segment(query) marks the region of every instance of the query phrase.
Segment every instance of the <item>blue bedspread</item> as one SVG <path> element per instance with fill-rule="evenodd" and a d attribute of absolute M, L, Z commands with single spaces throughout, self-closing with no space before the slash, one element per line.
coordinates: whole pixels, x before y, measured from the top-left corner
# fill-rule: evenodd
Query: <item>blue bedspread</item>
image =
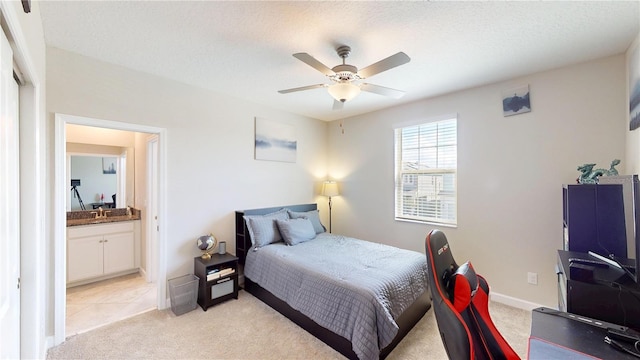
<path fill-rule="evenodd" d="M 282 243 L 273 244 L 257 249 L 251 249 L 247 255 L 244 273 L 247 277 L 310 318 L 320 325 L 351 341 L 353 350 L 360 359 L 378 359 L 380 350 L 389 344 L 399 331 L 395 319 L 427 290 L 427 268 L 425 254 L 389 246 L 327 233 L 322 233 L 312 240 L 290 247 Z"/>

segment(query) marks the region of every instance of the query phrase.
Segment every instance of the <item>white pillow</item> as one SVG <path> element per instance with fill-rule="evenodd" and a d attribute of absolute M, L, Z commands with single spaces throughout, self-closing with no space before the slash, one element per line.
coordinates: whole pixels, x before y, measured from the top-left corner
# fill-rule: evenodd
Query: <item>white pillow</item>
<path fill-rule="evenodd" d="M 315 238 L 316 234 L 311 221 L 306 218 L 296 218 L 298 219 L 276 220 L 277 225 L 284 240 L 287 245 L 295 245 Z"/>
<path fill-rule="evenodd" d="M 319 217 L 319 210 L 313 210 L 305 212 L 296 212 L 288 210 L 289 217 L 292 219 L 301 218 L 308 218 L 312 224 L 316 234 L 322 233 L 326 231 L 326 228 L 322 224 Z"/>
<path fill-rule="evenodd" d="M 263 215 L 256 215 L 244 216 L 245 221 L 251 238 L 252 245 L 258 248 L 276 242 L 282 241 L 282 237 L 275 222 L 276 219 L 284 220 L 289 218 L 286 208 L 276 212 Z"/>

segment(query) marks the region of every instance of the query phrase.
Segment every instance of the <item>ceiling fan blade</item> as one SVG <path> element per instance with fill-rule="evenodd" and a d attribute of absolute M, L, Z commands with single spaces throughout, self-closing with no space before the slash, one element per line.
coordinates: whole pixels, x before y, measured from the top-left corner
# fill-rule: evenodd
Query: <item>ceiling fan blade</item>
<path fill-rule="evenodd" d="M 336 73 L 328 67 L 317 60 L 310 55 L 306 53 L 297 53 L 292 55 L 307 64 L 327 76 L 332 76 Z"/>
<path fill-rule="evenodd" d="M 358 74 L 362 79 L 367 78 L 382 72 L 404 64 L 409 62 L 410 58 L 403 52 L 399 52 L 395 54 L 377 62 L 359 71 Z"/>
<path fill-rule="evenodd" d="M 308 90 L 325 87 L 329 86 L 326 84 L 315 84 L 317 85 L 312 85 L 295 88 L 287 89 L 283 90 L 279 90 L 278 93 L 284 94 L 294 92 Z"/>
<path fill-rule="evenodd" d="M 360 85 L 361 90 L 381 95 L 390 97 L 396 99 L 400 98 L 406 93 L 403 91 L 376 85 L 364 83 Z"/>
<path fill-rule="evenodd" d="M 342 110 L 344 106 L 344 103 L 340 101 L 334 99 L 333 108 L 333 110 Z"/>

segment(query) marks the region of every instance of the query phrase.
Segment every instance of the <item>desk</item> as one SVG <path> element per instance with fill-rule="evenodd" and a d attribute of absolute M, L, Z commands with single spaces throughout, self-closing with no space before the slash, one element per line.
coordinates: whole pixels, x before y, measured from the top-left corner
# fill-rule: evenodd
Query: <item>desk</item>
<path fill-rule="evenodd" d="M 616 269 L 612 267 L 603 268 L 593 267 L 593 281 L 587 281 L 579 280 L 572 276 L 570 267 L 569 258 L 586 259 L 594 260 L 588 254 L 568 251 L 558 250 L 557 266 L 558 284 L 558 309 L 571 313 L 602 320 L 616 324 L 628 326 L 640 331 L 640 286 L 625 275 L 623 270 Z M 624 259 L 623 265 L 633 265 L 632 261 Z"/>
<path fill-rule="evenodd" d="M 589 359 L 594 357 L 602 359 L 638 359 L 631 355 L 618 351 L 603 341 L 607 333 L 605 329 L 576 320 L 570 319 L 553 314 L 562 313 L 556 310 L 547 308 L 537 308 L 532 311 L 531 339 L 529 343 L 528 356 L 529 360 L 556 358 L 569 359 Z M 601 322 L 604 327 L 610 326 L 620 329 L 617 325 Z"/>

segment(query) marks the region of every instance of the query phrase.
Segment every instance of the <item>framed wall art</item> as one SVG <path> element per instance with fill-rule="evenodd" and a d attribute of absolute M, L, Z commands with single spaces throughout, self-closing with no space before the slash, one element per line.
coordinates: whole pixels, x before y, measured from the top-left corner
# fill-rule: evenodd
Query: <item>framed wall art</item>
<path fill-rule="evenodd" d="M 103 156 L 102 161 L 103 174 L 116 174 L 116 162 L 117 158 L 115 157 L 104 157 Z"/>
<path fill-rule="evenodd" d="M 628 60 L 629 92 L 629 130 L 632 131 L 640 127 L 640 41 L 636 41 L 634 48 L 630 50 L 630 55 Z"/>
<path fill-rule="evenodd" d="M 295 163 L 297 154 L 297 140 L 294 126 L 289 124 L 256 117 L 255 120 L 255 160 L 261 160 L 278 161 Z"/>
<path fill-rule="evenodd" d="M 529 85 L 528 85 L 502 92 L 503 114 L 505 116 L 509 116 L 529 112 L 531 111 L 531 107 L 529 93 Z"/>

